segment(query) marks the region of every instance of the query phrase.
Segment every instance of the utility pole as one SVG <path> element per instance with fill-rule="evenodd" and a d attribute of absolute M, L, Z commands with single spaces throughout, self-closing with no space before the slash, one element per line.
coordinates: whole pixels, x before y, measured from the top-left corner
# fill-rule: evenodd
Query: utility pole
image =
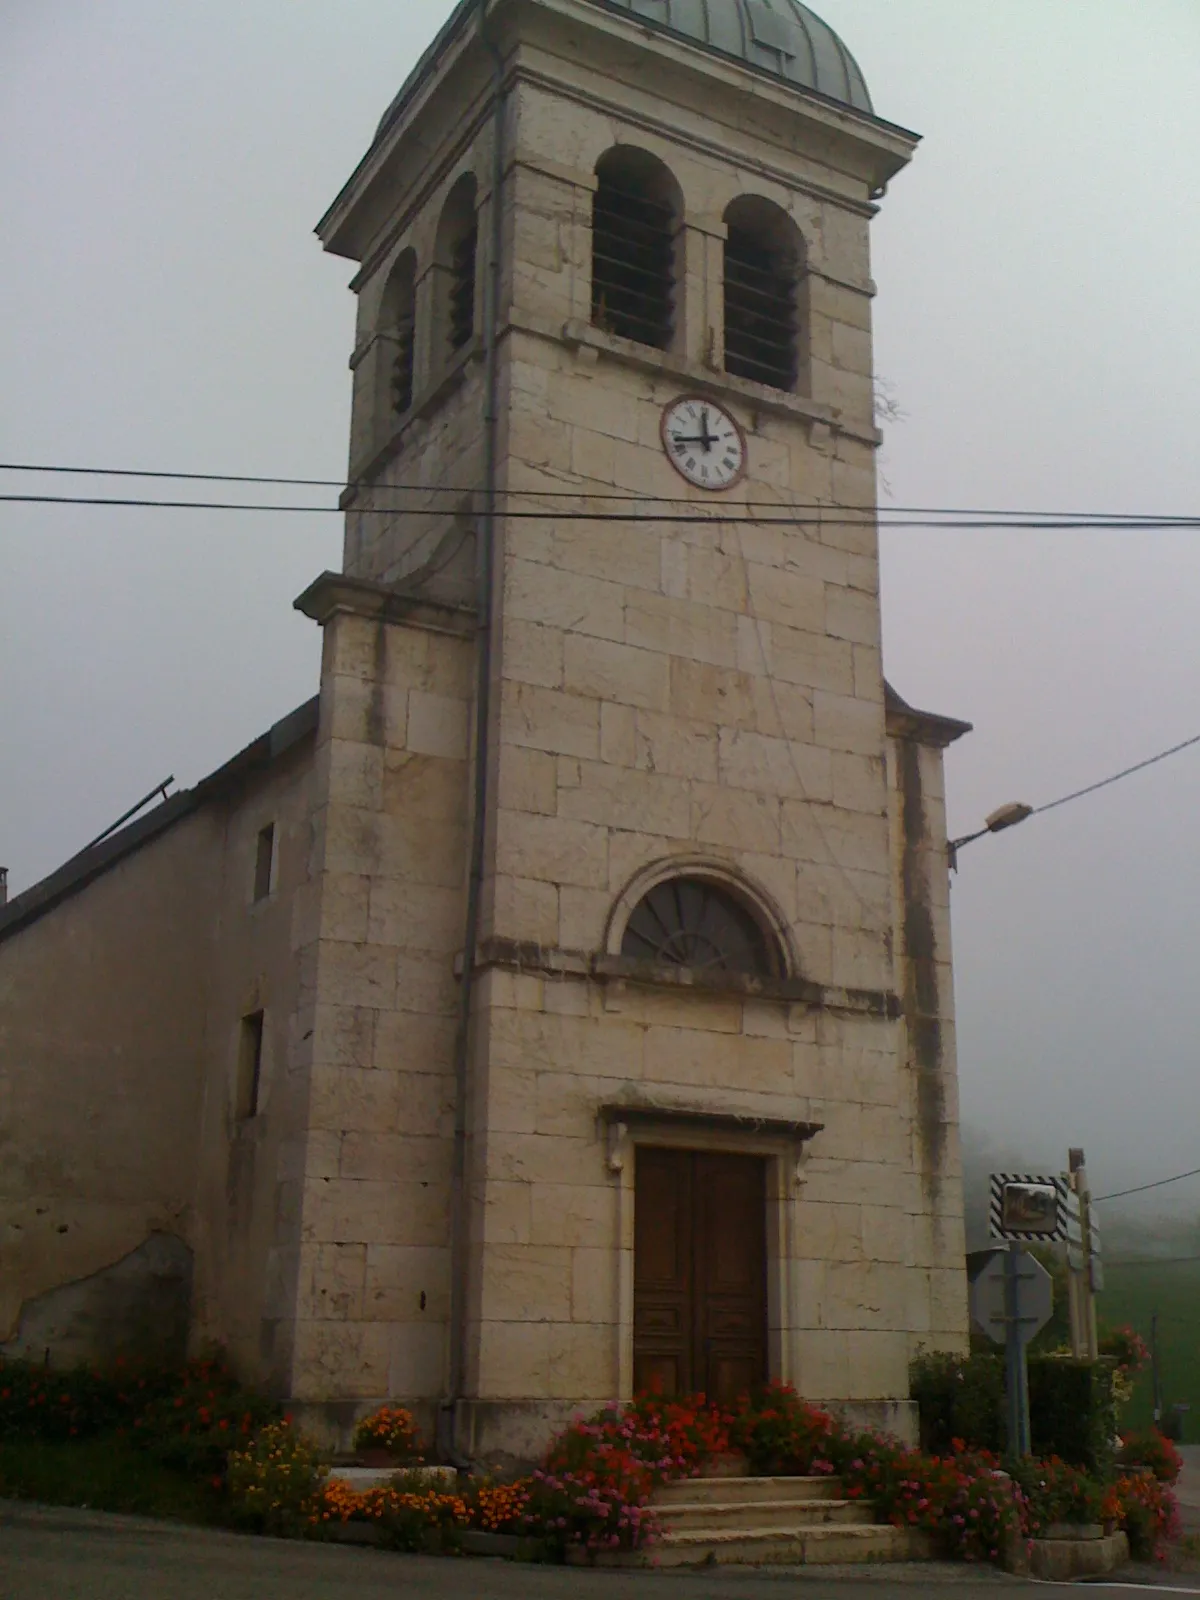
<path fill-rule="evenodd" d="M 1072 1148 L 1069 1152 L 1070 1182 L 1079 1201 L 1080 1213 L 1082 1270 L 1069 1272 L 1069 1300 L 1072 1352 L 1077 1359 L 1097 1360 L 1099 1355 L 1097 1318 L 1095 1305 L 1089 1182 L 1087 1177 L 1085 1151 L 1081 1148 Z"/>
<path fill-rule="evenodd" d="M 1151 1316 L 1150 1333 L 1150 1350 L 1151 1358 L 1153 1421 L 1156 1428 L 1160 1425 L 1162 1414 L 1162 1400 L 1158 1340 L 1158 1312 L 1154 1311 Z"/>

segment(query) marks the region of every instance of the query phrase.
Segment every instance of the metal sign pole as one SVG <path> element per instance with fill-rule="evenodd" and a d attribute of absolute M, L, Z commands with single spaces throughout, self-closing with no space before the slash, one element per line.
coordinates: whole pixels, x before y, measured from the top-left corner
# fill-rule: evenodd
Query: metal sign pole
<path fill-rule="evenodd" d="M 1023 1457 L 1031 1454 L 1028 1378 L 1026 1355 L 1026 1342 L 1023 1332 L 1020 1267 L 1023 1253 L 1020 1245 L 1013 1241 L 1006 1250 L 1004 1267 L 1006 1344 L 1006 1382 L 1008 1413 L 1008 1441 L 1010 1453 Z"/>

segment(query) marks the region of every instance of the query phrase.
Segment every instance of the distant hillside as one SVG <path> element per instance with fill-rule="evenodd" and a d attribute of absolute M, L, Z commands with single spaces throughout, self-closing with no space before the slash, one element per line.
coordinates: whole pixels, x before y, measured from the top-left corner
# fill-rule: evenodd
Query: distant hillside
<path fill-rule="evenodd" d="M 1168 1261 L 1106 1268 L 1106 1288 L 1098 1298 L 1098 1310 L 1102 1323 L 1113 1326 L 1130 1325 L 1149 1342 L 1152 1313 L 1158 1312 L 1160 1368 L 1164 1409 L 1177 1402 L 1190 1403 L 1193 1409 L 1184 1421 L 1184 1440 L 1190 1443 L 1200 1443 L 1200 1260 L 1172 1263 Z M 1152 1421 L 1152 1381 L 1148 1370 L 1138 1381 L 1133 1399 L 1121 1418 L 1126 1427 L 1146 1427 Z"/>

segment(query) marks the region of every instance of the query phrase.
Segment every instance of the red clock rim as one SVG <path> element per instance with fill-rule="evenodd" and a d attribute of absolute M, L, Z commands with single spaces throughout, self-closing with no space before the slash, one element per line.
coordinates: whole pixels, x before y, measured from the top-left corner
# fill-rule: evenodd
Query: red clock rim
<path fill-rule="evenodd" d="M 660 437 L 664 453 L 672 467 L 683 480 L 691 486 L 710 493 L 725 493 L 735 488 L 742 482 L 748 470 L 748 445 L 746 433 L 739 421 L 724 404 L 710 396 L 694 392 L 689 392 L 677 396 L 663 406 L 660 418 Z M 668 445 L 666 428 L 668 416 L 672 410 L 687 401 L 695 401 L 718 409 L 730 422 L 738 434 L 742 449 L 741 461 L 738 472 L 727 484 L 709 485 L 694 482 L 675 461 Z"/>

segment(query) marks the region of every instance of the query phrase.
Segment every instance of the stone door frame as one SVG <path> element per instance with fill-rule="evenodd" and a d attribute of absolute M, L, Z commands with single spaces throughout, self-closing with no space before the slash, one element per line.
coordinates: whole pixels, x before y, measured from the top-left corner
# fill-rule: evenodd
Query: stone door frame
<path fill-rule="evenodd" d="M 605 1107 L 600 1114 L 606 1127 L 608 1169 L 617 1177 L 616 1354 L 619 1402 L 633 1399 L 634 1348 L 636 1148 L 640 1145 L 740 1154 L 766 1158 L 766 1243 L 768 1375 L 774 1381 L 796 1384 L 798 1377 L 794 1332 L 799 1326 L 799 1274 L 795 1271 L 796 1203 L 805 1143 L 821 1130 L 819 1125 L 651 1107 Z"/>

